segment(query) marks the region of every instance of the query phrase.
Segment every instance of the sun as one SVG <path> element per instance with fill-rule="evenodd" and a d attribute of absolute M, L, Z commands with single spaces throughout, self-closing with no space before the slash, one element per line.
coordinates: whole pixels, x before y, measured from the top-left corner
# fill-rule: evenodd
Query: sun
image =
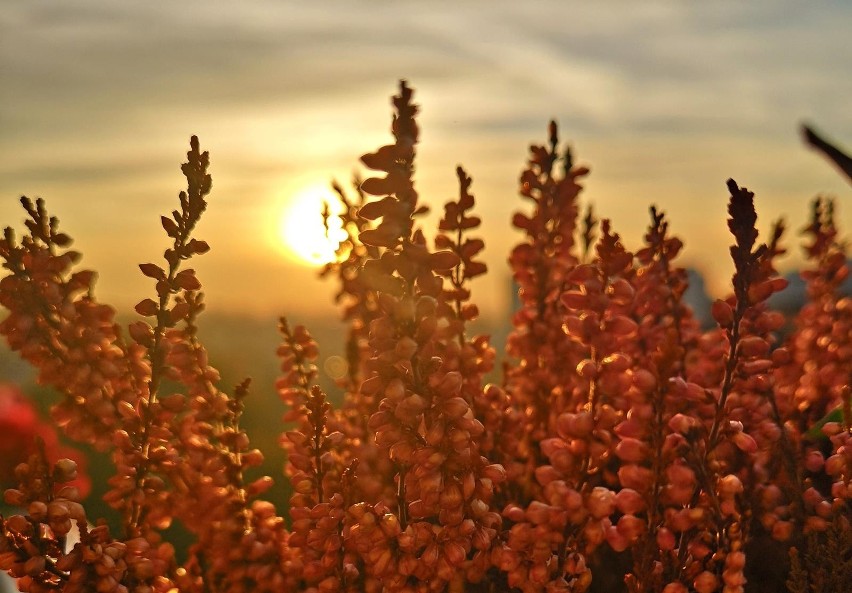
<path fill-rule="evenodd" d="M 287 254 L 300 263 L 312 266 L 319 266 L 335 260 L 335 252 L 341 240 L 346 236 L 340 227 L 339 220 L 335 215 L 338 211 L 335 207 L 337 203 L 330 189 L 319 185 L 314 185 L 303 188 L 292 195 L 280 221 L 280 239 Z M 332 215 L 329 220 L 330 228 L 327 234 L 322 218 L 323 203 L 329 203 Z"/>

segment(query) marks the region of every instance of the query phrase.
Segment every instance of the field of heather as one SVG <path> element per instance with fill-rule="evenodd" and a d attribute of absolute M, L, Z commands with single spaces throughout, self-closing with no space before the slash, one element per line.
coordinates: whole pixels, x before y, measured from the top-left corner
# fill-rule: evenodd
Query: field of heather
<path fill-rule="evenodd" d="M 223 1 L 8 0 L 0 15 L 0 593 L 852 593 L 852 121 L 849 61 L 852 2 L 631 0 Z"/>
<path fill-rule="evenodd" d="M 211 194 L 210 157 L 193 135 L 182 170 L 186 182 L 173 211 L 160 217 L 167 247 L 161 260 L 138 265 L 153 289 L 135 305 L 136 320 L 118 324 L 115 309 L 96 298 L 94 272 L 81 268 L 70 237 L 43 200 L 20 199 L 27 217 L 23 232 L 7 228 L 0 249 L 7 275 L 0 281 L 0 302 L 7 312 L 0 329 L 8 344 L 60 398 L 42 423 L 20 393 L 8 387 L 4 397 L 22 436 L 29 426 L 33 445 L 18 447 L 25 458 L 5 468 L 11 479 L 0 524 L 0 564 L 21 591 L 107 592 L 503 592 L 605 591 L 703 593 L 748 591 L 845 592 L 852 588 L 852 300 L 842 292 L 850 272 L 831 199 L 814 199 L 801 236 L 790 239 L 781 220 L 759 237 L 754 194 L 732 179 L 727 181 L 729 253 L 734 269 L 728 296 L 711 302 L 709 329 L 684 302 L 688 276 L 677 260 L 684 245 L 662 212 L 652 205 L 645 235 L 628 242 L 580 196 L 588 169 L 577 165 L 551 121 L 544 144 L 532 146 L 520 179 L 521 204 L 510 222 L 521 234 L 508 259 L 518 294 L 501 351 L 472 325 L 479 315 L 470 281 L 487 273 L 472 178 L 457 167 L 458 194 L 443 204 L 436 230 L 423 227 L 428 208 L 414 187 L 419 128 L 413 90 L 403 81 L 392 101 L 391 142 L 360 158 L 371 175 L 338 192 L 338 215 L 324 208 L 325 228 L 338 231 L 336 256 L 320 273 L 336 287 L 344 348 L 322 372 L 336 380 L 320 384 L 320 346 L 299 320 L 280 318 L 276 391 L 287 409 L 280 427 L 290 499 L 282 502 L 271 477 L 252 473 L 265 459 L 243 426 L 244 411 L 254 405 L 251 380 L 225 385 L 201 338 L 205 303 L 195 262 L 211 249 L 196 233 Z M 790 318 L 767 303 L 787 286 L 775 265 L 791 241 L 806 248 L 806 304 Z M 55 428 L 109 460 L 106 502 L 112 522 L 90 513 L 87 459 L 58 441 Z M 824 150 L 842 169 L 844 159 Z"/>

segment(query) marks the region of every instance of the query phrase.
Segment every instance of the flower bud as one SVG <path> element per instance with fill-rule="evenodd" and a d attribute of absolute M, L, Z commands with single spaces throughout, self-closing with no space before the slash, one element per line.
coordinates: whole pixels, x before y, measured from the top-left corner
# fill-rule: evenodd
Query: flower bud
<path fill-rule="evenodd" d="M 420 558 L 420 561 L 428 567 L 436 565 L 439 559 L 439 550 L 437 544 L 431 544 L 427 546 Z"/>
<path fill-rule="evenodd" d="M 793 530 L 793 525 L 790 521 L 780 520 L 774 523 L 772 527 L 772 537 L 777 541 L 785 542 L 790 540 Z"/>
<path fill-rule="evenodd" d="M 598 374 L 598 369 L 596 363 L 590 359 L 584 359 L 577 365 L 576 370 L 577 374 L 581 377 L 588 380 L 593 380 Z"/>
<path fill-rule="evenodd" d="M 446 484 L 442 492 L 440 493 L 439 498 L 440 503 L 443 508 L 454 508 L 460 506 L 464 500 L 463 497 L 462 491 L 459 485 L 453 482 Z"/>
<path fill-rule="evenodd" d="M 639 368 L 634 370 L 632 374 L 632 381 L 634 386 L 644 393 L 649 393 L 657 386 L 657 380 L 653 373 L 646 369 Z"/>
<path fill-rule="evenodd" d="M 816 505 L 824 500 L 823 496 L 817 489 L 813 487 L 808 487 L 803 493 L 803 498 L 804 502 L 811 506 L 815 506 Z"/>
<path fill-rule="evenodd" d="M 387 538 L 396 538 L 401 532 L 401 528 L 398 517 L 390 513 L 387 513 L 382 516 L 379 525 L 382 531 Z"/>
<path fill-rule="evenodd" d="M 628 317 L 621 315 L 617 315 L 606 321 L 605 326 L 605 331 L 609 334 L 620 336 L 627 336 L 634 335 L 638 329 L 637 323 Z"/>
<path fill-rule="evenodd" d="M 746 562 L 746 558 L 745 554 L 741 551 L 733 551 L 728 554 L 726 558 L 725 563 L 726 568 L 733 570 L 740 570 L 744 568 Z"/>
<path fill-rule="evenodd" d="M 128 330 L 131 337 L 135 342 L 144 346 L 148 346 L 152 342 L 153 336 L 153 329 L 147 322 L 141 321 L 131 323 L 128 327 Z"/>
<path fill-rule="evenodd" d="M 650 469 L 634 464 L 621 465 L 618 471 L 618 476 L 620 483 L 623 487 L 630 488 L 639 491 L 643 491 L 650 487 L 653 482 L 653 474 Z"/>
<path fill-rule="evenodd" d="M 51 522 L 55 521 L 59 522 L 69 518 L 70 514 L 68 508 L 64 502 L 55 501 L 48 504 L 47 509 L 47 513 L 48 517 Z"/>
<path fill-rule="evenodd" d="M 24 493 L 19 490 L 15 489 L 7 489 L 4 493 L 4 502 L 9 505 L 18 507 L 23 506 L 26 502 L 26 497 Z"/>
<path fill-rule="evenodd" d="M 465 415 L 470 408 L 467 402 L 462 397 L 453 397 L 442 402 L 441 407 L 447 418 L 452 419 L 458 419 Z"/>
<path fill-rule="evenodd" d="M 690 430 L 699 426 L 699 422 L 696 418 L 679 413 L 673 415 L 669 421 L 668 426 L 675 432 L 685 434 L 689 432 Z"/>
<path fill-rule="evenodd" d="M 28 513 L 32 519 L 36 521 L 43 522 L 47 517 L 47 506 L 44 502 L 40 501 L 34 501 L 29 504 L 28 509 Z"/>
<path fill-rule="evenodd" d="M 607 531 L 610 527 L 609 521 L 604 522 L 600 521 L 589 521 L 583 530 L 583 534 L 588 544 L 594 547 L 602 543 L 606 539 Z"/>
<path fill-rule="evenodd" d="M 575 290 L 571 290 L 563 293 L 560 297 L 563 306 L 570 310 L 581 310 L 587 308 L 589 300 L 587 295 L 585 293 Z"/>
<path fill-rule="evenodd" d="M 579 438 L 583 438 L 589 435 L 594 428 L 594 417 L 589 411 L 583 411 L 574 415 L 570 427 L 570 434 Z"/>
<path fill-rule="evenodd" d="M 658 529 L 656 536 L 656 541 L 661 551 L 670 551 L 674 549 L 676 545 L 676 540 L 674 535 L 668 528 L 662 527 Z"/>
<path fill-rule="evenodd" d="M 70 518 L 66 517 L 48 521 L 51 529 L 57 537 L 63 537 L 67 535 L 70 531 L 72 527 L 72 523 Z"/>
<path fill-rule="evenodd" d="M 634 514 L 642 511 L 645 507 L 645 502 L 642 496 L 637 491 L 630 488 L 623 488 L 615 495 L 615 502 L 619 511 L 625 514 Z"/>
<path fill-rule="evenodd" d="M 489 532 L 494 530 L 482 528 L 477 528 L 471 536 L 471 543 L 474 549 L 479 550 L 488 550 L 493 540 L 493 536 L 491 536 Z"/>
<path fill-rule="evenodd" d="M 436 388 L 439 393 L 444 396 L 449 396 L 458 394 L 463 382 L 462 374 L 452 371 L 445 375 Z"/>
<path fill-rule="evenodd" d="M 691 486 L 695 484 L 696 480 L 694 471 L 690 468 L 681 464 L 675 464 L 667 467 L 665 472 L 670 483 L 676 485 L 684 485 Z"/>
<path fill-rule="evenodd" d="M 452 566 L 459 566 L 465 559 L 467 554 L 463 546 L 457 542 L 451 541 L 444 544 L 443 549 L 443 553 L 448 563 Z"/>
<path fill-rule="evenodd" d="M 790 351 L 785 347 L 780 347 L 775 349 L 772 353 L 771 357 L 772 361 L 775 366 L 780 366 L 788 364 L 792 358 Z"/>
<path fill-rule="evenodd" d="M 629 545 L 629 539 L 622 534 L 615 526 L 611 526 L 606 529 L 606 540 L 610 547 L 616 552 L 623 552 Z"/>
<path fill-rule="evenodd" d="M 492 464 L 483 468 L 483 476 L 495 483 L 501 483 L 505 481 L 507 476 L 505 468 L 500 464 Z"/>
<path fill-rule="evenodd" d="M 812 450 L 807 453 L 805 460 L 805 466 L 807 470 L 813 473 L 817 473 L 821 471 L 826 463 L 823 455 L 820 451 Z"/>
<path fill-rule="evenodd" d="M 418 347 L 417 342 L 408 336 L 404 336 L 397 341 L 394 351 L 400 358 L 407 359 L 411 359 L 417 351 Z"/>
<path fill-rule="evenodd" d="M 425 439 L 427 443 L 432 446 L 436 446 L 443 440 L 445 433 L 445 426 L 443 422 L 437 421 L 430 426 L 426 432 Z"/>
<path fill-rule="evenodd" d="M 648 424 L 647 421 L 638 418 L 633 415 L 629 414 L 629 418 L 615 426 L 614 431 L 615 434 L 623 439 L 628 438 L 636 439 L 644 434 Z"/>
<path fill-rule="evenodd" d="M 732 474 L 728 474 L 719 480 L 717 488 L 720 495 L 725 496 L 733 496 L 742 492 L 744 489 L 742 482 L 738 477 Z"/>
<path fill-rule="evenodd" d="M 623 278 L 618 278 L 611 283 L 607 288 L 607 293 L 615 304 L 623 306 L 630 304 L 635 295 L 635 291 L 630 282 Z"/>
<path fill-rule="evenodd" d="M 615 451 L 616 455 L 623 461 L 628 462 L 638 462 L 643 460 L 647 454 L 647 447 L 643 442 L 635 438 L 628 437 L 620 440 L 616 446 Z"/>
<path fill-rule="evenodd" d="M 757 443 L 753 437 L 744 432 L 737 432 L 732 436 L 732 440 L 739 449 L 747 453 L 752 454 L 756 452 L 758 447 Z"/>
<path fill-rule="evenodd" d="M 697 384 L 693 382 L 687 382 L 686 387 L 685 398 L 693 402 L 701 402 L 706 401 L 707 397 L 707 393 L 704 388 Z"/>
<path fill-rule="evenodd" d="M 405 396 L 405 386 L 402 380 L 398 378 L 394 378 L 389 381 L 384 391 L 384 396 L 394 402 L 400 401 Z"/>
<path fill-rule="evenodd" d="M 740 340 L 738 347 L 739 354 L 746 357 L 761 357 L 766 355 L 769 351 L 770 345 L 766 340 L 758 336 L 746 336 Z"/>
<path fill-rule="evenodd" d="M 607 488 L 603 487 L 594 487 L 588 497 L 586 505 L 589 511 L 594 518 L 599 519 L 607 517 L 613 513 L 615 509 L 615 494 Z"/>
<path fill-rule="evenodd" d="M 727 302 L 718 299 L 712 303 L 711 314 L 714 320 L 723 328 L 729 328 L 733 324 L 734 316 L 733 310 Z"/>
<path fill-rule="evenodd" d="M 503 517 L 515 523 L 519 523 L 525 520 L 525 511 L 520 507 L 514 504 L 508 504 L 504 509 L 502 513 Z"/>
<path fill-rule="evenodd" d="M 601 365 L 606 372 L 621 373 L 629 369 L 631 362 L 630 356 L 620 353 L 615 353 L 606 357 L 601 361 Z"/>
<path fill-rule="evenodd" d="M 717 577 L 711 571 L 703 571 L 697 576 L 693 582 L 693 586 L 697 593 L 714 593 L 717 587 L 718 581 Z"/>
<path fill-rule="evenodd" d="M 535 478 L 541 486 L 546 486 L 552 482 L 560 479 L 562 476 L 556 468 L 551 465 L 539 465 L 535 470 Z"/>
<path fill-rule="evenodd" d="M 274 484 L 273 479 L 269 476 L 262 476 L 249 484 L 246 488 L 248 496 L 252 497 L 260 495 L 269 490 Z"/>
<path fill-rule="evenodd" d="M 487 504 L 483 501 L 479 499 L 474 499 L 469 503 L 469 507 L 474 518 L 481 517 L 487 513 L 489 508 Z"/>

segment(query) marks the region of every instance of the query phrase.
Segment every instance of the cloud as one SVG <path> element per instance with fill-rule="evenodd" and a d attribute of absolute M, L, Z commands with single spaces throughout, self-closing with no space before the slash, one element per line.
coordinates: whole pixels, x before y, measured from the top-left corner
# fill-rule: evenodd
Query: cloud
<path fill-rule="evenodd" d="M 0 128 L 0 218 L 18 220 L 13 198 L 23 192 L 45 194 L 77 223 L 117 236 L 143 232 L 142 211 L 168 206 L 181 181 L 177 165 L 193 132 L 212 153 L 217 210 L 211 207 L 211 228 L 265 224 L 261 213 L 300 185 L 333 176 L 346 179 L 358 155 L 388 140 L 389 97 L 401 77 L 411 80 L 423 109 L 419 187 L 429 196 L 453 195 L 453 166 L 462 161 L 474 177 L 486 224 L 503 224 L 513 202 L 517 175 L 530 140 L 543 141 L 547 119 L 559 119 L 563 136 L 572 138 L 580 159 L 594 164 L 589 193 L 621 216 L 624 236 L 639 237 L 645 201 L 660 201 L 687 224 L 697 250 L 718 240 L 693 220 L 707 200 L 718 198 L 720 178 L 735 173 L 751 185 L 779 196 L 772 206 L 793 211 L 811 190 L 843 190 L 832 170 L 800 148 L 794 126 L 807 117 L 840 140 L 852 137 L 852 80 L 848 75 L 848 34 L 852 8 L 843 2 L 808 4 L 787 0 L 771 3 L 578 2 L 546 1 L 318 2 L 206 1 L 124 3 L 84 0 L 72 4 L 37 0 L 5 4 L 0 16 Z M 499 269 L 505 234 L 488 231 L 496 264 Z M 121 220 L 119 209 L 130 208 L 134 216 Z"/>

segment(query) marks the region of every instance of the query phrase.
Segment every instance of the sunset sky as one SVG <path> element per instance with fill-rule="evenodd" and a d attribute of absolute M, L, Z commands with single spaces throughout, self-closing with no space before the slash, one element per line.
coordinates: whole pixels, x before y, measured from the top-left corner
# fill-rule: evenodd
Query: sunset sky
<path fill-rule="evenodd" d="M 196 134 L 210 154 L 214 188 L 197 235 L 213 247 L 197 264 L 211 310 L 263 314 L 331 311 L 330 288 L 315 278 L 315 271 L 285 246 L 281 228 L 293 233 L 319 224 L 319 209 L 332 177 L 347 183 L 360 155 L 389 141 L 390 102 L 401 77 L 410 81 L 422 110 L 417 187 L 436 213 L 456 191 L 454 169 L 460 163 L 472 174 L 492 273 L 473 287 L 488 311 L 505 306 L 510 287 L 505 260 L 515 234 L 508 232 L 511 212 L 522 205 L 515 190 L 530 142 L 544 142 L 548 119 L 555 118 L 579 161 L 592 167 L 584 194 L 634 248 L 640 241 L 651 202 L 664 209 L 687 246 L 684 261 L 707 274 L 711 289 L 720 290 L 730 270 L 726 257 L 725 181 L 729 176 L 756 192 L 761 229 L 782 214 L 801 227 L 809 198 L 820 192 L 837 196 L 843 230 L 852 230 L 852 189 L 833 168 L 801 144 L 797 125 L 808 120 L 838 142 L 852 147 L 852 4 L 845 2 L 564 2 L 519 1 L 122 2 L 95 0 L 70 2 L 0 0 L 0 223 L 22 228 L 19 195 L 42 196 L 84 255 L 84 264 L 100 272 L 98 295 L 123 308 L 153 292 L 135 264 L 159 259 L 167 243 L 157 219 L 175 207 L 189 135 Z M 788 245 L 798 257 L 798 243 L 791 235 Z"/>

